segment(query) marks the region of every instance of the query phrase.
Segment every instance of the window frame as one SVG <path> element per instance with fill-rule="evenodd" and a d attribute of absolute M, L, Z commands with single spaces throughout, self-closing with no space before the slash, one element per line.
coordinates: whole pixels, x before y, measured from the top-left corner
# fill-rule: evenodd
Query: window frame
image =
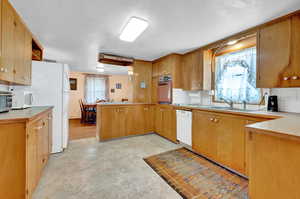
<path fill-rule="evenodd" d="M 214 53 L 219 49 L 214 49 L 213 53 L 212 62 L 212 70 L 211 75 L 212 81 L 212 85 L 211 85 L 214 91 L 216 90 L 216 81 L 215 77 L 216 65 L 216 57 L 226 54 L 228 54 L 234 52 L 240 51 L 245 49 L 254 47 L 258 47 L 256 43 L 252 44 L 245 45 L 237 49 L 230 49 L 222 51 L 218 53 Z M 212 102 L 215 103 L 225 103 L 223 104 L 227 103 L 221 100 L 216 100 L 215 92 L 214 95 L 212 97 Z M 260 103 L 263 97 L 263 90 L 261 89 L 260 88 L 261 96 L 260 102 L 256 103 L 248 103 L 246 104 L 253 105 L 260 105 Z M 241 103 L 233 103 L 236 104 L 243 104 Z M 257 58 L 256 59 L 257 61 Z M 256 76 L 257 78 L 257 75 Z"/>

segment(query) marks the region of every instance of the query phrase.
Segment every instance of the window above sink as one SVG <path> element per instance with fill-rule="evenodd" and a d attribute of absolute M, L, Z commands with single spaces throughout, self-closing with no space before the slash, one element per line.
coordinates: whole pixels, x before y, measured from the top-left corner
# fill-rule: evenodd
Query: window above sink
<path fill-rule="evenodd" d="M 242 48 L 243 43 L 241 42 L 232 47 L 233 50 L 216 54 L 214 61 L 215 63 L 215 94 L 214 99 L 216 102 L 220 102 L 224 99 L 236 103 L 241 103 L 246 102 L 250 104 L 257 104 L 261 101 L 262 95 L 261 90 L 256 88 L 256 47 L 254 43 L 254 45 Z"/>

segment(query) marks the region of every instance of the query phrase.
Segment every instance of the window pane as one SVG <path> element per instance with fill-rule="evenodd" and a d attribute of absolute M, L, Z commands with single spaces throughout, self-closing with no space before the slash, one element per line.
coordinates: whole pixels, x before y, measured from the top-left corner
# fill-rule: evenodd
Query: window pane
<path fill-rule="evenodd" d="M 244 100 L 248 103 L 253 103 L 258 104 L 261 98 L 261 94 L 260 89 L 256 89 L 256 47 L 252 47 L 231 53 L 226 54 L 216 57 L 216 70 L 215 77 L 216 81 L 215 88 L 216 91 L 215 96 L 215 100 L 220 101 L 223 99 L 227 100 L 231 100 L 236 103 L 242 103 Z"/>
<path fill-rule="evenodd" d="M 98 100 L 105 100 L 106 98 L 106 82 L 105 78 L 97 77 L 93 77 L 93 76 L 91 77 L 87 77 L 86 82 L 86 99 L 87 103 L 94 103 Z"/>

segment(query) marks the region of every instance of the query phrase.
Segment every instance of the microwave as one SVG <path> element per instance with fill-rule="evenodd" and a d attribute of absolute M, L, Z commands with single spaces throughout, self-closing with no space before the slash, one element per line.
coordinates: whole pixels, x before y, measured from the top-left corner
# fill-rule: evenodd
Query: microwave
<path fill-rule="evenodd" d="M 0 113 L 7 112 L 11 109 L 12 105 L 12 93 L 10 92 L 4 91 L 0 91 Z"/>
<path fill-rule="evenodd" d="M 33 101 L 33 93 L 29 91 L 14 91 L 12 101 L 12 109 L 24 109 L 32 107 Z"/>

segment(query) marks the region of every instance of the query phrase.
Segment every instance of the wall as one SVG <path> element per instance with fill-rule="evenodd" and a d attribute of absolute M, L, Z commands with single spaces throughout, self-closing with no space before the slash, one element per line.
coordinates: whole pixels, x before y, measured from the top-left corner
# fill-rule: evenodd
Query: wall
<path fill-rule="evenodd" d="M 84 99 L 85 93 L 85 74 L 77 72 L 70 72 L 69 77 L 72 78 L 76 78 L 77 80 L 77 90 L 75 91 L 70 91 L 69 106 L 69 117 L 72 118 L 81 118 L 81 113 L 79 101 L 80 99 Z"/>
<path fill-rule="evenodd" d="M 109 76 L 109 97 L 110 101 L 117 102 L 121 102 L 122 99 L 130 99 L 130 83 L 129 76 L 127 75 L 112 75 L 114 76 Z M 116 89 L 116 85 L 117 83 L 121 83 L 122 85 L 121 89 Z M 114 89 L 115 91 L 113 94 L 110 89 Z"/>
<path fill-rule="evenodd" d="M 0 84 L 0 91 L 7 91 L 8 90 L 8 86 L 6 85 Z"/>
<path fill-rule="evenodd" d="M 300 88 L 279 88 L 277 89 L 265 89 L 264 88 L 263 93 L 268 93 L 268 95 L 277 95 L 278 97 L 279 111 L 286 112 L 291 112 L 300 113 Z M 209 91 L 184 91 L 180 89 L 173 89 L 173 104 L 198 104 L 205 105 L 224 106 L 224 104 L 222 103 L 213 103 L 210 95 Z M 266 109 L 266 104 L 260 106 L 254 105 L 248 105 L 246 106 L 250 109 L 258 110 L 256 109 Z M 236 107 L 242 108 L 241 105 L 235 104 L 235 108 Z"/>

